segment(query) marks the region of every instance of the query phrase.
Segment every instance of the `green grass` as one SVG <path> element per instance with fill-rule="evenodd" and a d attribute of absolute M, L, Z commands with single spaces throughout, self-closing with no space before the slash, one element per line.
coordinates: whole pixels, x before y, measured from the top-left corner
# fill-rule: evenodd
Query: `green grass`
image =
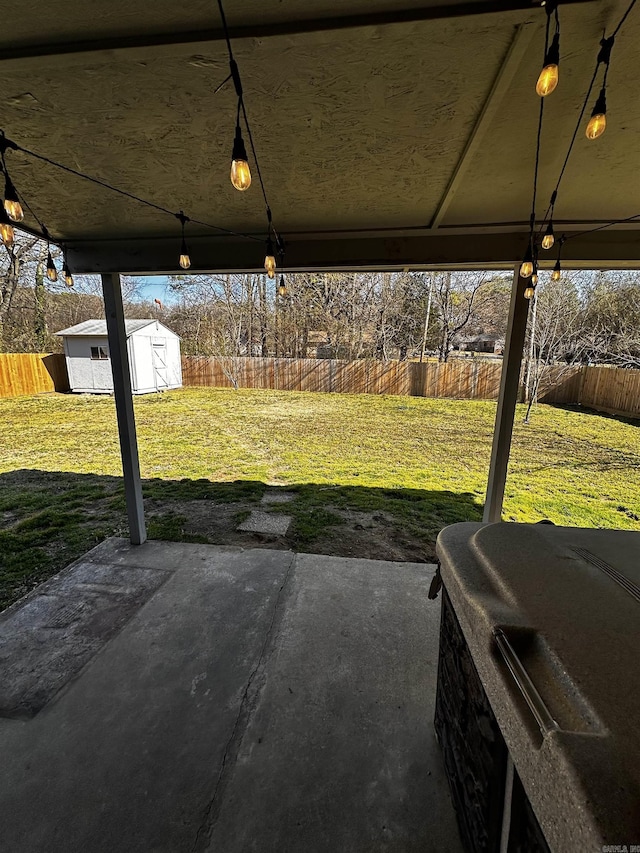
<path fill-rule="evenodd" d="M 410 535 L 431 545 L 441 527 L 459 520 L 481 518 L 496 403 L 393 397 L 193 388 L 161 395 L 135 398 L 135 406 L 145 497 L 158 509 L 149 522 L 151 536 L 205 542 L 208 536 L 189 529 L 189 516 L 179 506 L 187 500 L 237 504 L 240 512 L 258 503 L 267 483 L 286 487 L 296 495 L 292 503 L 270 509 L 294 515 L 290 547 L 313 549 L 313 541 L 334 529 L 339 536 L 342 511 L 382 513 Z M 0 607 L 108 535 L 126 531 L 118 441 L 113 398 L 97 396 L 45 395 L 0 401 L 3 446 L 0 461 Z M 584 411 L 538 406 L 529 425 L 523 425 L 523 409 L 518 409 L 503 517 L 519 522 L 549 518 L 557 524 L 640 529 L 640 430 L 637 424 Z"/>

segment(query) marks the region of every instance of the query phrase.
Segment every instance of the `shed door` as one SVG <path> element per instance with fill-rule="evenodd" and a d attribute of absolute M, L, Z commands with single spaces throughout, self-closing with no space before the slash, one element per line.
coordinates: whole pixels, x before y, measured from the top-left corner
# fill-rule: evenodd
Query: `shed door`
<path fill-rule="evenodd" d="M 157 390 L 168 389 L 167 355 L 165 342 L 159 343 L 152 343 L 152 356 L 155 386 Z"/>

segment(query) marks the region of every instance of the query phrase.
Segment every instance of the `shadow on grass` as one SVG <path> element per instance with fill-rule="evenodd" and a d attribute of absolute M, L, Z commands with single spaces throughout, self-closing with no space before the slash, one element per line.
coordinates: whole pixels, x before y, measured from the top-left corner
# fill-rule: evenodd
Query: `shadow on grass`
<path fill-rule="evenodd" d="M 640 427 L 640 412 L 636 415 L 628 414 L 629 415 L 616 414 L 592 408 L 587 405 L 568 404 L 556 403 L 545 403 L 545 405 L 551 408 L 576 413 L 588 414 L 606 419 L 615 421 L 636 427 Z"/>
<path fill-rule="evenodd" d="M 431 490 L 374 488 L 307 483 L 274 487 L 258 481 L 213 482 L 208 480 L 172 480 L 150 479 L 142 481 L 149 538 L 156 539 L 254 547 L 289 548 L 296 551 L 402 561 L 432 561 L 436 537 L 441 527 L 460 521 L 481 519 L 482 507 L 473 494 Z M 128 535 L 122 478 L 108 476 L 32 470 L 18 470 L 0 475 L 0 609 L 4 608 L 110 535 Z M 237 531 L 238 524 L 257 508 L 262 512 L 288 514 L 292 519 L 286 536 Z M 260 503 L 266 492 L 270 503 Z"/>

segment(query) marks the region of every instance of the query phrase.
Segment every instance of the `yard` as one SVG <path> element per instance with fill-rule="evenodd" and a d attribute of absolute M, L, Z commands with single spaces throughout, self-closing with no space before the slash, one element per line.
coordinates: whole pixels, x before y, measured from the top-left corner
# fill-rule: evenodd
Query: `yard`
<path fill-rule="evenodd" d="M 142 474 L 150 537 L 403 560 L 432 560 L 437 532 L 451 522 L 481 519 L 496 403 L 403 397 L 192 388 L 135 399 Z M 110 534 L 127 534 L 114 404 L 112 397 L 52 395 L 0 400 L 3 446 L 0 462 L 0 608 L 5 606 Z M 528 427 L 522 423 L 524 408 L 518 409 L 504 515 L 507 520 L 534 522 L 546 518 L 558 524 L 640 529 L 640 432 L 638 424 L 578 410 L 538 406 Z M 285 538 L 238 532 L 235 527 L 258 505 L 265 491 L 292 493 L 290 503 L 268 505 L 267 510 L 293 515 L 293 522 Z"/>

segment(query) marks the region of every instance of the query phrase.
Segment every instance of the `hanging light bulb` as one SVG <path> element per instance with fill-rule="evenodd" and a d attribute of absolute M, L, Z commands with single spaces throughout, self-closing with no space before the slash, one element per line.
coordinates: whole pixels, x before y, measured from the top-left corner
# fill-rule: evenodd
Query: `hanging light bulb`
<path fill-rule="evenodd" d="M 535 291 L 535 287 L 533 286 L 529 286 L 525 289 L 524 293 L 524 297 L 528 300 L 532 299 L 534 295 Z"/>
<path fill-rule="evenodd" d="M 15 235 L 14 229 L 8 216 L 4 206 L 0 206 L 0 238 L 8 250 L 13 246 Z"/>
<path fill-rule="evenodd" d="M 537 81 L 536 86 L 536 91 L 539 96 L 544 97 L 552 93 L 557 88 L 559 77 L 559 33 L 556 32 L 544 60 L 544 64 Z"/>
<path fill-rule="evenodd" d="M 186 222 L 190 220 L 184 214 L 182 210 L 179 213 L 175 214 L 176 218 L 181 222 L 181 235 L 182 235 L 180 256 L 179 260 L 179 264 L 182 269 L 189 269 L 191 265 L 190 257 L 187 248 L 185 236 L 185 228 Z"/>
<path fill-rule="evenodd" d="M 561 266 L 559 257 L 556 263 L 552 272 L 552 276 L 551 277 L 553 281 L 559 281 L 561 277 Z"/>
<path fill-rule="evenodd" d="M 591 140 L 597 139 L 605 132 L 606 126 L 606 97 L 605 88 L 603 87 L 594 106 L 591 117 L 587 125 L 585 133 L 587 138 Z"/>
<path fill-rule="evenodd" d="M 48 252 L 46 268 L 46 273 L 47 277 L 50 281 L 55 282 L 58 280 L 58 274 L 49 248 Z"/>
<path fill-rule="evenodd" d="M 274 253 L 273 244 L 270 237 L 268 238 L 264 266 L 268 277 L 271 279 L 275 278 L 276 264 Z"/>
<path fill-rule="evenodd" d="M 251 175 L 246 150 L 243 139 L 239 122 L 237 122 L 232 157 L 230 176 L 231 181 L 234 187 L 240 191 L 245 191 L 251 186 Z"/>
<path fill-rule="evenodd" d="M 187 250 L 186 245 L 183 239 L 179 263 L 180 267 L 186 270 L 190 268 L 191 264 L 190 257 Z"/>
<path fill-rule="evenodd" d="M 521 265 L 520 270 L 520 276 L 525 279 L 531 277 L 534 270 L 532 249 L 531 248 L 531 244 L 529 244 Z"/>
<path fill-rule="evenodd" d="M 5 170 L 5 183 L 4 208 L 9 217 L 15 222 L 19 222 L 23 220 L 24 216 L 24 212 L 21 204 L 19 200 L 17 192 L 7 172 Z"/>
<path fill-rule="evenodd" d="M 63 273 L 64 279 L 66 286 L 70 288 L 74 286 L 74 280 L 71 272 L 69 269 L 67 261 L 65 255 L 63 266 Z"/>
<path fill-rule="evenodd" d="M 278 295 L 281 297 L 285 297 L 287 294 L 287 290 L 285 282 L 284 275 L 281 275 L 278 290 Z"/>
<path fill-rule="evenodd" d="M 538 277 L 537 268 L 532 275 L 531 278 L 531 285 L 535 288 L 537 285 L 538 281 Z"/>
<path fill-rule="evenodd" d="M 543 249 L 548 250 L 552 248 L 555 242 L 555 238 L 552 219 L 550 220 L 547 227 L 541 243 Z"/>

